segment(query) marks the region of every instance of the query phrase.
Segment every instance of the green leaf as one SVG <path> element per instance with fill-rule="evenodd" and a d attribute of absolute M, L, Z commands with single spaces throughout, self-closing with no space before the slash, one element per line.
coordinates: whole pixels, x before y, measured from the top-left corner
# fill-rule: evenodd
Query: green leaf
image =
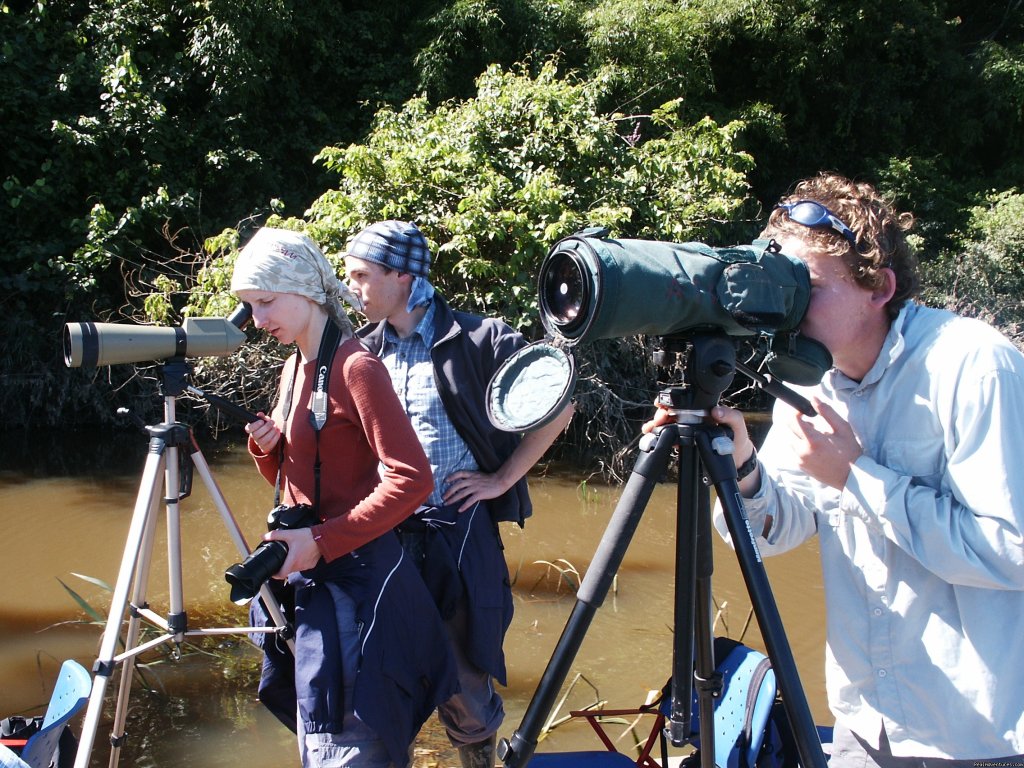
<path fill-rule="evenodd" d="M 97 622 L 102 622 L 106 619 L 82 597 L 58 577 L 59 582 L 72 598 L 90 618 Z"/>

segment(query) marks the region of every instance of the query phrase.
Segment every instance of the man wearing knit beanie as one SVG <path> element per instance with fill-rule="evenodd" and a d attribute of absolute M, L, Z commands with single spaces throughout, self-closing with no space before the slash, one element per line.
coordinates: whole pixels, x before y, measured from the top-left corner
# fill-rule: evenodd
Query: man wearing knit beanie
<path fill-rule="evenodd" d="M 426 506 L 397 529 L 407 552 L 419 567 L 448 627 L 459 669 L 461 691 L 438 708 L 439 717 L 465 768 L 493 768 L 495 760 L 496 733 L 504 717 L 503 703 L 491 680 L 507 684 L 503 640 L 512 616 L 511 591 L 498 528 L 500 522 L 524 523 L 532 510 L 525 476 L 571 419 L 571 405 L 548 425 L 522 436 L 500 431 L 491 424 L 485 409 L 486 385 L 500 365 L 527 341 L 502 321 L 453 310 L 428 280 L 431 255 L 426 239 L 415 223 L 383 220 L 368 227 L 350 240 L 344 255 L 349 286 L 361 301 L 369 325 L 357 331 L 369 348 L 381 356 L 431 463 L 435 486 Z"/>

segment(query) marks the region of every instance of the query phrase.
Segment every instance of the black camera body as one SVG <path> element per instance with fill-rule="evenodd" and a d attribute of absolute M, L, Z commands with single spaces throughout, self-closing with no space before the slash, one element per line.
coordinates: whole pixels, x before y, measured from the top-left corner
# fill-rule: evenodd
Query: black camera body
<path fill-rule="evenodd" d="M 278 572 L 285 561 L 288 551 L 287 545 L 281 541 L 263 541 L 243 562 L 232 565 L 225 572 L 225 580 L 232 586 L 230 598 L 234 603 L 241 605 L 252 599 L 268 579 Z M 267 522 L 268 530 L 295 530 L 310 527 L 320 522 L 312 506 L 304 503 L 292 506 L 280 505 L 273 508 L 268 515 Z"/>

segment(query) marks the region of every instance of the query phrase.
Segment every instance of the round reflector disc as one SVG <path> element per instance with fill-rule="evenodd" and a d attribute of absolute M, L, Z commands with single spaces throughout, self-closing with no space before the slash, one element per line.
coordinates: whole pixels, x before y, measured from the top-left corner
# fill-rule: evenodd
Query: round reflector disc
<path fill-rule="evenodd" d="M 546 425 L 563 410 L 572 397 L 576 379 L 575 361 L 571 355 L 544 340 L 526 346 L 507 359 L 498 369 L 488 385 L 486 405 L 489 419 L 495 427 L 507 432 L 528 432 Z"/>

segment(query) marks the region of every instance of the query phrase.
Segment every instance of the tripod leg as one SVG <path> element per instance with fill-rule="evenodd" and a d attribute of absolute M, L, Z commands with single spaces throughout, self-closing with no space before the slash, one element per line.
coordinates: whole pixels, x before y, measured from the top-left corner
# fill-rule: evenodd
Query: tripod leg
<path fill-rule="evenodd" d="M 143 472 L 127 539 L 98 656 L 93 668 L 94 678 L 75 761 L 74 768 L 87 768 L 102 711 L 107 684 L 114 668 L 114 659 L 122 623 L 149 519 L 154 508 L 164 458 L 162 441 L 153 439 Z"/>
<path fill-rule="evenodd" d="M 684 437 L 680 432 L 679 453 L 679 474 L 677 482 L 676 547 L 673 660 L 670 691 L 671 695 L 670 710 L 666 725 L 666 733 L 674 746 L 679 746 L 686 742 L 691 733 L 692 708 L 691 703 L 694 665 L 694 620 L 697 607 L 694 600 L 697 578 L 697 530 L 699 515 L 695 513 L 699 498 L 699 478 L 697 470 L 697 456 L 690 438 Z"/>
<path fill-rule="evenodd" d="M 502 740 L 498 748 L 499 757 L 508 768 L 526 765 L 535 750 L 543 724 L 548 716 L 596 611 L 602 604 L 653 491 L 667 468 L 676 440 L 676 430 L 663 428 L 653 449 L 640 455 L 614 511 L 590 566 L 578 590 L 576 603 L 520 726 L 509 740 Z"/>
<path fill-rule="evenodd" d="M 716 759 L 714 717 L 714 701 L 721 691 L 721 680 L 717 672 L 713 646 L 713 630 L 712 611 L 713 601 L 711 581 L 712 567 L 711 518 L 709 493 L 705 487 L 698 508 L 697 560 L 698 568 L 695 591 L 697 611 L 693 627 L 696 644 L 693 672 L 698 690 L 698 706 L 701 728 L 701 768 L 714 768 Z"/>
<path fill-rule="evenodd" d="M 665 731 L 675 747 L 691 742 L 693 689 L 696 684 L 700 727 L 700 751 L 702 768 L 715 768 L 714 698 L 720 691 L 720 684 L 716 675 L 713 642 L 711 577 L 713 570 L 710 516 L 710 493 L 701 476 L 699 456 L 689 426 L 680 426 L 679 473 L 677 492 L 677 552 L 673 662 L 670 709 Z"/>
<path fill-rule="evenodd" d="M 230 537 L 243 557 L 248 556 L 251 552 L 236 519 L 233 515 L 201 451 L 193 439 L 193 449 L 191 459 L 221 516 Z M 291 635 L 291 630 L 276 598 L 268 585 L 262 585 L 260 595 L 274 624 L 285 630 L 284 637 L 290 648 L 294 654 L 294 640 Z"/>
<path fill-rule="evenodd" d="M 709 475 L 715 486 L 725 517 L 739 564 L 775 673 L 800 757 L 800 764 L 806 768 L 825 768 L 826 763 L 807 700 L 800 682 L 794 658 L 782 625 L 778 609 L 742 502 L 731 453 L 718 453 L 713 446 L 714 442 L 708 430 L 697 434 L 697 446 Z M 719 436 L 724 436 L 724 431 L 715 430 Z"/>
<path fill-rule="evenodd" d="M 119 686 L 110 737 L 111 750 L 108 765 L 113 768 L 118 764 L 121 747 L 124 741 L 128 706 L 135 670 L 135 654 L 130 651 L 137 647 L 140 635 L 142 620 L 137 609 L 145 607 L 150 564 L 156 529 L 158 502 L 154 496 L 149 518 L 147 521 L 142 548 L 136 564 L 134 586 L 130 603 L 133 608 L 130 612 L 125 638 L 126 655 L 121 664 Z"/>
<path fill-rule="evenodd" d="M 165 463 L 166 514 L 167 534 L 169 600 L 167 619 L 168 630 L 177 648 L 184 639 L 184 634 L 187 629 L 187 618 L 184 607 L 181 548 L 181 530 L 179 496 L 180 481 L 179 468 L 179 450 L 174 443 L 168 445 Z"/>

